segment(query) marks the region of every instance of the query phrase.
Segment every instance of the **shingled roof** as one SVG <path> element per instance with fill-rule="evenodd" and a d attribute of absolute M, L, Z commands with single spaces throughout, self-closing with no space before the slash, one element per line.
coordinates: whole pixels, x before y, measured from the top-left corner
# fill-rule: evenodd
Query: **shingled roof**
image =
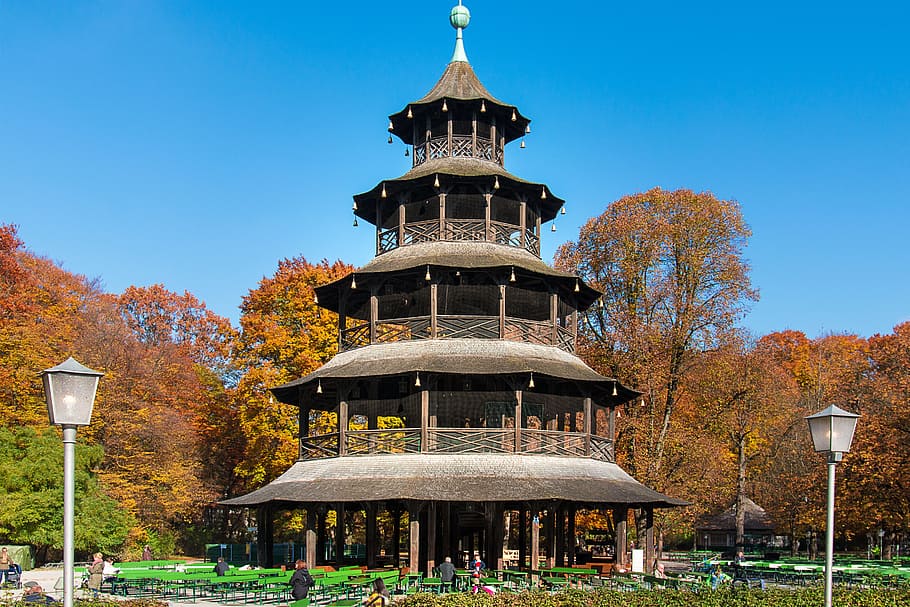
<path fill-rule="evenodd" d="M 748 532 L 770 532 L 775 529 L 775 525 L 766 511 L 749 498 L 744 498 L 743 502 L 744 512 L 744 530 Z M 720 531 L 736 529 L 736 509 L 735 504 L 720 514 L 703 517 L 696 526 L 697 530 Z"/>
<path fill-rule="evenodd" d="M 659 507 L 684 506 L 687 502 L 663 495 L 639 483 L 615 464 L 591 459 L 528 455 L 489 454 L 396 454 L 389 455 L 353 456 L 297 462 L 285 473 L 264 487 L 249 494 L 220 502 L 230 506 L 252 506 L 273 502 L 312 503 L 405 500 L 478 502 L 492 501 L 513 502 L 551 500 L 568 500 L 576 503 L 605 504 L 630 504 Z"/>

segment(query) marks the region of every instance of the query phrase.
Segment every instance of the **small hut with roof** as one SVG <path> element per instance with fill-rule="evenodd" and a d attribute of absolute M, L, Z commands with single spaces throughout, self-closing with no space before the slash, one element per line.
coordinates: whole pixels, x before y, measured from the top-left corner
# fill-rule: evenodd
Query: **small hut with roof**
<path fill-rule="evenodd" d="M 252 493 L 222 502 L 227 505 L 258 508 L 258 552 L 263 565 L 270 564 L 274 512 L 284 509 L 306 510 L 306 559 L 312 564 L 326 561 L 326 514 L 334 510 L 339 522 L 356 512 L 366 523 L 364 565 L 377 566 L 381 555 L 403 555 L 412 570 L 430 571 L 446 557 L 480 552 L 487 565 L 501 568 L 506 544 L 518 551 L 518 561 L 536 568 L 540 554 L 550 566 L 573 563 L 576 510 L 604 510 L 614 516 L 619 559 L 625 560 L 626 524 L 630 508 L 646 509 L 649 553 L 653 547 L 653 509 L 684 504 L 638 483 L 614 462 L 615 408 L 639 393 L 589 368 L 576 354 L 577 315 L 601 295 L 577 276 L 556 270 L 540 260 L 541 227 L 555 219 L 564 202 L 545 185 L 518 178 L 504 169 L 505 146 L 530 132 L 530 121 L 514 107 L 493 97 L 476 76 L 466 56 L 461 35 L 471 16 L 459 3 L 449 18 L 457 33 L 454 55 L 430 93 L 389 117 L 388 132 L 406 143 L 413 167 L 401 177 L 383 180 L 370 190 L 354 197 L 354 215 L 375 227 L 376 258 L 346 277 L 316 289 L 319 305 L 338 313 L 338 354 L 317 371 L 271 390 L 279 401 L 299 408 L 300 444 L 298 461 L 282 476 Z M 329 412 L 337 422 L 331 432 L 317 432 L 311 421 Z M 334 562 L 344 564 L 344 533 L 336 533 Z M 392 521 L 392 531 L 383 536 L 376 525 L 379 512 Z M 407 542 L 402 546 L 402 524 L 407 524 Z"/>

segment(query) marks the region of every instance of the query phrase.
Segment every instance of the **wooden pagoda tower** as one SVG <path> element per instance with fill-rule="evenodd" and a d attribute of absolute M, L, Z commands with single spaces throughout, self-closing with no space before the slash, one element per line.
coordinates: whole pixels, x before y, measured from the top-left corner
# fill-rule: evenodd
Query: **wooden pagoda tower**
<path fill-rule="evenodd" d="M 426 95 L 389 117 L 388 131 L 407 145 L 413 166 L 404 176 L 385 180 L 353 199 L 356 217 L 375 226 L 376 257 L 347 277 L 316 289 L 319 305 L 339 314 L 338 354 L 317 371 L 271 390 L 279 401 L 299 407 L 300 443 L 298 460 L 286 473 L 262 488 L 222 504 L 257 508 L 260 563 L 271 565 L 273 513 L 281 509 L 306 510 L 306 555 L 310 565 L 325 562 L 325 513 L 335 511 L 340 522 L 353 512 L 363 513 L 366 529 L 365 565 L 376 566 L 384 555 L 403 555 L 412 570 L 430 571 L 448 555 L 458 561 L 478 550 L 489 567 L 502 566 L 505 545 L 510 541 L 519 562 L 537 568 L 536 553 L 552 565 L 573 563 L 576 510 L 606 509 L 616 521 L 617 559 L 624 561 L 629 508 L 644 508 L 649 516 L 647 551 L 653 550 L 653 509 L 684 504 L 641 485 L 614 463 L 615 409 L 639 393 L 593 371 L 576 356 L 577 315 L 601 295 L 578 277 L 549 267 L 540 258 L 541 227 L 554 220 L 564 202 L 545 185 L 522 180 L 504 169 L 505 146 L 529 133 L 529 119 L 488 92 L 467 61 L 461 34 L 471 17 L 465 6 L 453 7 L 449 20 L 457 32 L 455 51 L 440 79 Z M 389 538 L 380 536 L 376 522 L 379 512 L 388 512 L 395 523 Z M 318 432 L 311 422 L 328 411 L 337 422 L 331 432 Z M 343 563 L 344 533 L 335 533 L 335 563 Z M 407 514 L 408 540 L 403 546 L 401 524 Z"/>

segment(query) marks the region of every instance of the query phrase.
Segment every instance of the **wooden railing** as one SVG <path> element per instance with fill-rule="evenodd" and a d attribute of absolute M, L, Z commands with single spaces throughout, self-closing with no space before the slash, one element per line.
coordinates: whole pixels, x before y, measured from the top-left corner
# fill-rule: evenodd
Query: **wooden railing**
<path fill-rule="evenodd" d="M 502 150 L 498 149 L 494 152 L 492 139 L 458 134 L 453 134 L 451 149 L 450 149 L 448 136 L 433 137 L 428 142 L 424 141 L 414 146 L 413 166 L 418 166 L 430 159 L 451 157 L 456 158 L 474 158 L 496 162 L 502 166 L 503 160 Z"/>
<path fill-rule="evenodd" d="M 536 321 L 511 317 L 506 317 L 503 322 L 504 331 L 500 335 L 500 320 L 499 316 L 436 315 L 437 338 L 501 339 L 519 342 L 543 345 L 552 345 L 571 353 L 575 353 L 575 338 L 571 331 L 562 327 L 557 327 L 556 339 L 554 344 L 552 323 L 545 321 Z M 376 327 L 376 343 L 384 343 L 426 339 L 431 338 L 432 317 L 424 316 L 378 320 Z M 341 329 L 340 349 L 345 351 L 371 344 L 369 323 L 354 324 Z"/>
<path fill-rule="evenodd" d="M 384 454 L 425 453 L 468 454 L 477 453 L 491 453 L 553 456 L 558 457 L 587 457 L 601 461 L 614 462 L 613 442 L 605 437 L 587 435 L 583 433 L 522 428 L 520 445 L 516 448 L 514 428 L 428 428 L 426 432 L 426 445 L 422 449 L 420 428 L 395 428 L 391 429 L 349 430 L 345 434 L 345 454 L 349 456 Z M 339 435 L 337 432 L 315 436 L 303 437 L 300 441 L 299 460 L 307 460 L 337 457 L 339 453 Z"/>
<path fill-rule="evenodd" d="M 429 221 L 408 222 L 403 225 L 403 230 L 400 234 L 398 226 L 379 231 L 377 242 L 377 254 L 386 253 L 401 246 L 440 241 L 463 242 L 489 242 L 519 248 L 523 248 L 536 256 L 540 255 L 539 238 L 532 229 L 526 229 L 522 240 L 521 226 L 491 220 L 489 234 L 484 219 L 445 219 L 445 230 L 440 230 L 440 219 L 427 220 Z"/>

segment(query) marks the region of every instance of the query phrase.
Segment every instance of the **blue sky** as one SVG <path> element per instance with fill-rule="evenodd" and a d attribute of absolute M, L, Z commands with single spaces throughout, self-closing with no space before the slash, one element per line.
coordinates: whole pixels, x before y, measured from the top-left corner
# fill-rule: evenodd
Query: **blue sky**
<path fill-rule="evenodd" d="M 453 1 L 367 3 L 131 1 L 5 1 L 0 4 L 0 222 L 17 224 L 27 247 L 72 271 L 101 279 L 109 291 L 161 282 L 174 291 L 189 290 L 236 323 L 241 298 L 286 257 L 329 258 L 362 266 L 375 253 L 371 226 L 352 227 L 351 196 L 408 170 L 403 144 L 387 145 L 386 117 L 424 94 L 440 76 L 451 54 L 455 35 L 447 20 Z M 813 336 L 828 332 L 883 333 L 910 317 L 910 71 L 906 29 L 910 11 L 903 2 L 571 2 L 473 0 L 465 40 L 468 57 L 487 89 L 534 120 L 526 149 L 507 148 L 506 167 L 520 177 L 545 182 L 568 203 L 556 233 L 544 232 L 544 259 L 615 198 L 654 187 L 703 189 L 739 201 L 753 234 L 747 253 L 761 297 L 743 323 L 758 335 L 791 327 Z"/>

